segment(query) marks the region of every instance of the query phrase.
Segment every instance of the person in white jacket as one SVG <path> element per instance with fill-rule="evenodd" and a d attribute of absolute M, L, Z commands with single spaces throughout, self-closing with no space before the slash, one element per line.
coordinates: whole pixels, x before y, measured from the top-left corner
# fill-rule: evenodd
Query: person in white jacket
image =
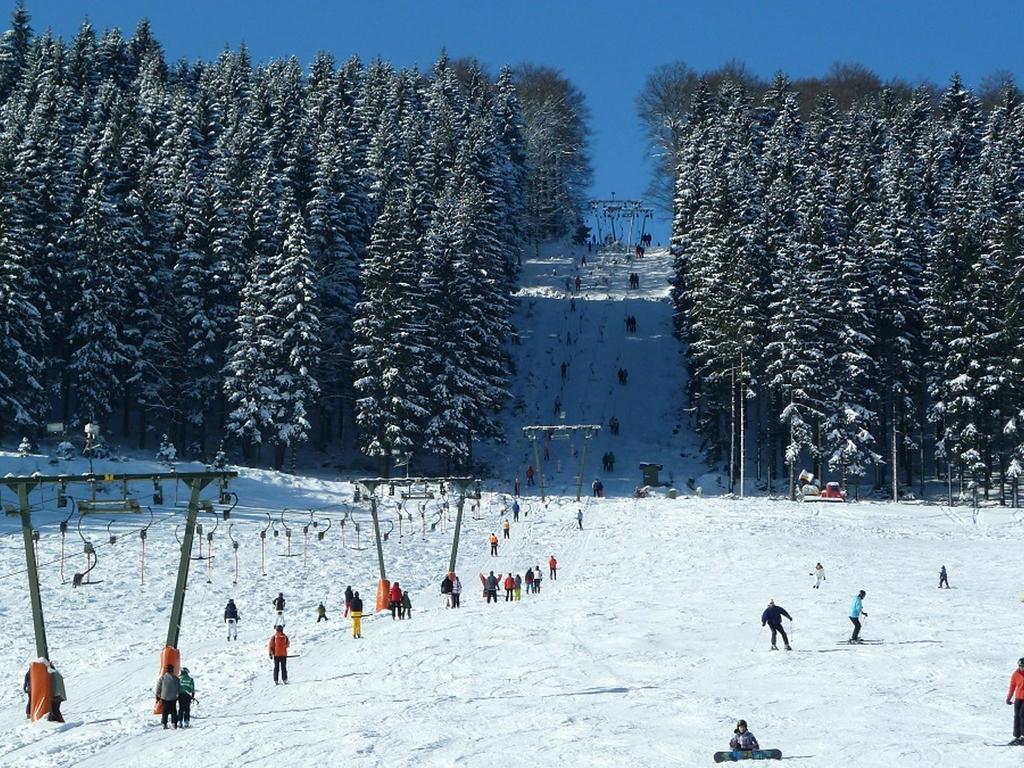
<path fill-rule="evenodd" d="M 818 562 L 814 570 L 813 574 L 810 574 L 815 576 L 815 583 L 813 587 L 814 589 L 818 589 L 823 581 L 826 580 L 824 569 L 822 564 Z"/>

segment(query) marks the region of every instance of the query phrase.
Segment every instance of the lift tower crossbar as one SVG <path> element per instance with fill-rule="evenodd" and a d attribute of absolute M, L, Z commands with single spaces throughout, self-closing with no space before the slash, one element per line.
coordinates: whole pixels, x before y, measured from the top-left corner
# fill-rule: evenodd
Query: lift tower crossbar
<path fill-rule="evenodd" d="M 534 425 L 521 427 L 523 432 L 533 445 L 535 460 L 539 477 L 539 482 L 542 502 L 546 501 L 543 467 L 540 460 L 540 453 L 537 443 L 537 435 L 545 435 L 553 439 L 564 438 L 569 439 L 575 432 L 582 432 L 584 439 L 579 468 L 576 500 L 580 501 L 581 497 L 584 469 L 589 441 L 601 429 L 601 425 L 587 424 L 569 425 L 560 424 L 556 425 Z"/>

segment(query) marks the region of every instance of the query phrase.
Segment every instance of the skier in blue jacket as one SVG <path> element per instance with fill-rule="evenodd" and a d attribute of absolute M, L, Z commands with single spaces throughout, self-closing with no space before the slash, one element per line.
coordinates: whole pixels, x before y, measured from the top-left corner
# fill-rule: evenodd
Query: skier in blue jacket
<path fill-rule="evenodd" d="M 763 613 L 761 619 L 763 628 L 766 624 L 771 630 L 771 650 L 778 650 L 776 643 L 776 633 L 780 633 L 786 650 L 791 650 L 787 635 L 782 625 L 782 616 L 786 617 L 792 622 L 792 618 L 785 609 L 780 606 L 776 606 L 773 600 L 770 600 L 768 606 Z"/>
<path fill-rule="evenodd" d="M 854 630 L 849 642 L 854 643 L 864 642 L 858 637 L 861 629 L 861 624 L 859 619 L 861 615 L 866 617 L 867 613 L 862 608 L 862 602 L 866 595 L 865 590 L 860 590 L 858 594 L 855 598 L 852 604 L 849 617 L 854 626 Z"/>

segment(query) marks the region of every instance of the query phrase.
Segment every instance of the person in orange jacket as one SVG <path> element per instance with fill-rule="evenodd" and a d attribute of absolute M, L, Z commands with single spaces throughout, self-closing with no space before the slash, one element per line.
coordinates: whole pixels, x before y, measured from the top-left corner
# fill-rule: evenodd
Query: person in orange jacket
<path fill-rule="evenodd" d="M 504 521 L 502 526 L 503 530 L 503 536 L 507 541 L 510 537 L 510 521 L 506 518 Z"/>
<path fill-rule="evenodd" d="M 1018 666 L 1011 676 L 1006 701 L 1007 705 L 1013 705 L 1014 709 L 1013 740 L 1011 744 L 1024 744 L 1024 656 L 1018 660 Z"/>
<path fill-rule="evenodd" d="M 490 554 L 493 556 L 497 556 L 498 552 L 498 539 L 496 535 L 492 532 L 489 538 L 490 548 Z"/>
<path fill-rule="evenodd" d="M 274 662 L 274 670 L 273 674 L 275 685 L 278 685 L 279 672 L 284 684 L 288 684 L 287 663 L 288 651 L 290 642 L 282 627 L 278 626 L 275 633 L 270 639 L 268 646 L 268 652 L 269 656 Z"/>
<path fill-rule="evenodd" d="M 557 580 L 557 561 L 553 554 L 550 558 L 549 563 L 550 578 L 553 580 Z"/>
<path fill-rule="evenodd" d="M 393 620 L 401 617 L 402 591 L 398 581 L 396 581 L 392 586 L 389 595 L 389 606 Z"/>
<path fill-rule="evenodd" d="M 506 576 L 504 580 L 504 587 L 506 594 L 505 601 L 508 602 L 513 600 L 513 595 L 515 587 L 515 579 L 511 573 Z"/>

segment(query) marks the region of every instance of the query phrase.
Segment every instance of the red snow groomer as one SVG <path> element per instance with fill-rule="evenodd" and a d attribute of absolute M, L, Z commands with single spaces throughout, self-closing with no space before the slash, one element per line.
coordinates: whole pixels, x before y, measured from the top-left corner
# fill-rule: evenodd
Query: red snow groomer
<path fill-rule="evenodd" d="M 834 481 L 826 483 L 823 490 L 815 481 L 814 475 L 806 470 L 802 470 L 799 476 L 800 488 L 800 501 L 805 502 L 822 502 L 841 503 L 846 501 L 846 493 L 841 488 L 839 483 Z"/>

